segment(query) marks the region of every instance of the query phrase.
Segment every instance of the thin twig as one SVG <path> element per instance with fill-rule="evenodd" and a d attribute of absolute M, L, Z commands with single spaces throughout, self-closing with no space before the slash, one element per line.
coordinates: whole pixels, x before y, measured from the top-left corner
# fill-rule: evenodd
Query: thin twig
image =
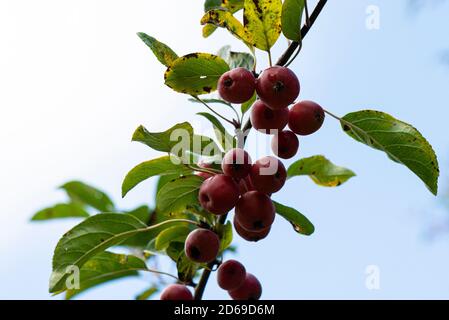
<path fill-rule="evenodd" d="M 201 103 L 213 113 L 219 117 L 233 126 L 235 126 L 234 122 L 228 119 L 220 114 L 214 110 L 205 102 L 197 96 L 192 95 L 192 97 L 196 100 Z"/>

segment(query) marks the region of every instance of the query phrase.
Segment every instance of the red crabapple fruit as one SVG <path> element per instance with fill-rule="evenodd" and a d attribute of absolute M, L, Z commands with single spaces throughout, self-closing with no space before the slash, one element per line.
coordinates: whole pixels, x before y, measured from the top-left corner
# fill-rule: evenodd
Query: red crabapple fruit
<path fill-rule="evenodd" d="M 276 158 L 271 156 L 267 156 L 256 161 L 252 166 L 250 174 L 251 180 L 256 190 L 266 194 L 270 194 L 275 193 L 282 189 L 285 183 L 287 177 L 287 173 L 285 168 L 281 161 Z"/>
<path fill-rule="evenodd" d="M 222 164 L 222 169 L 225 175 L 229 176 L 235 179 L 241 179 L 246 177 L 249 173 L 252 165 L 252 161 L 250 155 L 244 150 L 239 148 L 235 148 L 227 152 L 223 159 Z"/>
<path fill-rule="evenodd" d="M 284 129 L 287 124 L 288 124 L 289 112 L 288 108 L 284 108 L 276 110 L 274 110 L 266 106 L 260 99 L 253 104 L 251 111 L 251 121 L 252 125 L 255 129 L 263 132 L 269 134 L 273 134 Z"/>
<path fill-rule="evenodd" d="M 297 98 L 300 92 L 300 83 L 294 72 L 285 67 L 275 66 L 267 69 L 260 75 L 256 82 L 256 90 L 259 97 L 268 107 L 275 110 L 285 108 L 294 102 Z"/>
<path fill-rule="evenodd" d="M 246 276 L 246 270 L 244 266 L 239 262 L 235 260 L 228 260 L 220 265 L 217 272 L 217 281 L 220 287 L 225 290 L 234 290 L 240 287 L 244 283 Z"/>
<path fill-rule="evenodd" d="M 299 147 L 299 141 L 297 137 L 292 131 L 286 130 L 275 135 L 272 140 L 272 151 L 279 157 L 283 159 L 289 159 L 293 157 L 297 154 Z"/>
<path fill-rule="evenodd" d="M 234 227 L 237 233 L 245 240 L 251 242 L 257 242 L 266 238 L 269 234 L 271 230 L 271 227 L 261 231 L 255 232 L 248 231 L 243 228 L 234 217 Z"/>
<path fill-rule="evenodd" d="M 303 101 L 294 105 L 290 111 L 289 116 L 289 128 L 295 133 L 301 135 L 309 135 L 314 133 L 320 129 L 323 124 L 325 118 L 325 114 L 323 108 L 315 102 L 309 101 Z"/>
<path fill-rule="evenodd" d="M 196 229 L 189 234 L 185 242 L 185 254 L 191 261 L 199 263 L 208 263 L 214 261 L 219 253 L 220 243 L 219 237 L 213 231 L 206 229 Z"/>
<path fill-rule="evenodd" d="M 235 300 L 259 300 L 262 294 L 262 287 L 258 279 L 254 275 L 247 273 L 244 283 L 237 289 L 229 291 L 229 295 Z"/>
<path fill-rule="evenodd" d="M 239 200 L 235 209 L 235 218 L 239 225 L 248 231 L 255 232 L 259 232 L 268 228 L 273 224 L 275 217 L 275 208 L 271 199 L 266 194 L 256 191 L 251 191 L 244 194 Z"/>
<path fill-rule="evenodd" d="M 242 103 L 246 102 L 252 98 L 254 94 L 255 90 L 256 81 L 254 76 L 252 72 L 244 68 L 237 68 L 223 74 L 220 78 L 218 82 L 218 87 L 219 95 L 226 101 L 232 103 Z"/>
<path fill-rule="evenodd" d="M 193 300 L 193 297 L 191 292 L 190 291 L 186 286 L 178 284 L 173 284 L 169 286 L 161 293 L 160 300 L 165 300 L 184 301 Z"/>
<path fill-rule="evenodd" d="M 199 200 L 203 208 L 211 213 L 218 215 L 224 215 L 234 208 L 239 198 L 240 193 L 239 188 L 235 181 L 230 177 L 222 174 L 218 174 L 204 181 L 199 192 Z"/>

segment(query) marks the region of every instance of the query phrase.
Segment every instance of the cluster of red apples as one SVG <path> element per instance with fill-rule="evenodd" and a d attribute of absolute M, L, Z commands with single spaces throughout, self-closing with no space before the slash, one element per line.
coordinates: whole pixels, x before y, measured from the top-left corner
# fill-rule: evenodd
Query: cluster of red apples
<path fill-rule="evenodd" d="M 299 147 L 298 135 L 309 135 L 319 130 L 323 123 L 325 115 L 324 110 L 317 104 L 311 101 L 303 101 L 295 103 L 300 91 L 300 84 L 294 72 L 285 67 L 275 66 L 267 69 L 256 79 L 255 75 L 247 69 L 237 68 L 222 75 L 218 83 L 219 95 L 229 103 L 240 104 L 249 101 L 257 93 L 258 99 L 251 108 L 251 122 L 253 127 L 261 132 L 272 135 L 272 149 L 275 155 L 283 159 L 289 159 L 295 156 Z M 271 199 L 271 195 L 281 190 L 286 181 L 287 173 L 283 163 L 275 157 L 269 156 L 260 159 L 253 163 L 249 154 L 243 149 L 237 148 L 226 152 L 221 164 L 222 174 L 214 174 L 206 170 L 197 174 L 205 179 L 199 191 L 199 200 L 202 207 L 211 213 L 222 217 L 235 208 L 234 224 L 235 230 L 244 240 L 256 242 L 267 237 L 275 218 L 275 207 Z M 227 290 L 232 298 L 238 300 L 260 299 L 262 289 L 260 283 L 254 276 L 246 272 L 244 267 L 236 261 L 230 260 L 221 265 L 218 270 L 218 282 L 221 288 Z M 217 234 L 209 229 L 198 229 L 189 234 L 185 243 L 185 253 L 190 260 L 200 263 L 208 263 L 216 261 L 220 247 L 220 240 Z M 182 300 L 192 300 L 192 295 L 189 289 L 182 285 L 172 285 L 163 292 L 161 299 Z M 211 164 L 199 163 L 200 168 L 209 168 Z M 291 130 L 284 130 L 287 125 Z"/>

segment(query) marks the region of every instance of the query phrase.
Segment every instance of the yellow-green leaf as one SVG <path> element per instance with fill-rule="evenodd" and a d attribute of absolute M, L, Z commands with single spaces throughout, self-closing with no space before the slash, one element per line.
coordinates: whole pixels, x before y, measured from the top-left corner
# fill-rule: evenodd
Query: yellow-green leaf
<path fill-rule="evenodd" d="M 137 34 L 142 41 L 151 49 L 158 60 L 164 65 L 168 67 L 178 58 L 177 54 L 170 48 L 165 44 L 150 36 L 142 32 Z"/>
<path fill-rule="evenodd" d="M 281 26 L 282 4 L 282 0 L 245 0 L 244 5 L 244 24 L 245 30 L 249 32 L 253 41 L 254 46 L 261 50 L 268 51 L 277 41 L 281 33 Z"/>
<path fill-rule="evenodd" d="M 208 11 L 201 20 L 201 25 L 209 24 L 213 25 L 217 27 L 225 28 L 232 34 L 245 43 L 249 45 L 253 45 L 253 41 L 251 36 L 238 19 L 234 17 L 230 11 L 223 9 L 216 9 Z M 204 36 L 204 30 L 203 33 Z"/>
<path fill-rule="evenodd" d="M 350 136 L 356 140 L 378 150 L 385 152 L 389 158 L 398 163 L 405 165 L 421 179 L 432 193 L 436 195 L 438 191 L 439 165 L 436 155 L 432 147 L 419 131 L 412 126 L 395 118 L 388 114 L 379 111 L 369 110 L 364 110 L 351 113 L 345 116 L 341 120 L 341 124 L 344 131 Z"/>
<path fill-rule="evenodd" d="M 177 92 L 193 95 L 199 95 L 209 93 L 216 90 L 217 88 L 218 81 L 222 74 L 229 71 L 229 66 L 223 59 L 215 55 L 204 53 L 193 53 L 179 58 L 175 60 L 165 73 L 165 84 Z"/>
<path fill-rule="evenodd" d="M 232 14 L 234 14 L 242 9 L 243 9 L 244 0 L 222 0 L 221 3 L 222 1 L 221 7 L 225 9 L 231 13 Z M 203 27 L 202 35 L 206 38 L 213 34 L 217 28 L 217 26 L 212 24 L 208 24 Z M 206 12 L 213 9 L 217 9 L 216 7 L 214 8 L 209 6 L 205 12 Z"/>
<path fill-rule="evenodd" d="M 337 166 L 323 156 L 314 156 L 312 157 L 302 159 L 292 164 L 288 169 L 288 177 L 290 178 L 303 175 L 308 176 L 318 185 L 328 187 L 334 187 L 339 186 L 355 176 L 354 172 L 343 167 Z"/>

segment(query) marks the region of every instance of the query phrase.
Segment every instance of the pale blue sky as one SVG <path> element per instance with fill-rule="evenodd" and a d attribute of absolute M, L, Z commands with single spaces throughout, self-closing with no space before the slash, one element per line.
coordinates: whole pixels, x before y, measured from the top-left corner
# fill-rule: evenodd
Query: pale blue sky
<path fill-rule="evenodd" d="M 202 4 L 198 1 L 177 1 L 177 10 L 173 12 L 173 3 L 163 2 L 103 0 L 58 1 L 0 0 L 0 88 L 0 135 L 2 147 L 0 222 L 0 298 L 46 299 L 52 251 L 59 237 L 76 222 L 72 221 L 32 224 L 27 221 L 35 210 L 62 199 L 54 187 L 70 179 L 81 179 L 103 188 L 125 209 L 151 200 L 154 187 L 152 181 L 141 185 L 124 200 L 120 200 L 120 185 L 125 173 L 137 163 L 158 156 L 143 145 L 130 143 L 131 133 L 140 123 L 157 132 L 185 119 L 199 126 L 202 122 L 193 115 L 201 107 L 187 103 L 185 97 L 162 86 L 163 69 L 133 33 L 143 31 L 158 37 L 180 54 L 196 51 L 214 52 L 223 44 L 234 44 L 236 48 L 245 49 L 223 31 L 206 41 L 201 38 L 199 21 Z M 293 179 L 275 199 L 300 210 L 314 222 L 317 232 L 309 238 L 298 236 L 285 221 L 277 219 L 269 238 L 255 245 L 238 240 L 238 257 L 263 283 L 265 299 L 354 298 L 358 299 L 405 298 L 449 298 L 449 240 L 444 238 L 434 242 L 426 241 L 422 235 L 433 221 L 445 213 L 420 181 L 405 168 L 388 160 L 386 156 L 353 141 L 340 131 L 338 123 L 328 118 L 319 134 L 301 139 L 300 156 L 324 154 L 336 163 L 353 169 L 359 176 L 337 189 L 327 189 L 316 186 L 308 179 Z M 433 145 L 439 157 L 442 174 L 440 188 L 443 194 L 446 186 L 449 146 L 447 135 L 449 66 L 442 63 L 449 46 L 447 38 L 449 2 L 437 1 L 417 12 L 403 0 L 347 0 L 330 2 L 306 40 L 300 58 L 292 66 L 302 82 L 302 98 L 315 100 L 338 115 L 366 108 L 382 110 L 416 126 Z M 144 278 L 119 281 L 79 296 L 85 299 L 128 299 L 144 288 L 148 279 Z M 378 5 L 381 13 L 380 30 L 370 32 L 365 26 L 367 5 Z M 376 264 L 380 269 L 380 290 L 370 291 L 365 286 L 365 267 Z M 228 298 L 212 279 L 206 291 L 206 298 Z M 273 54 L 277 57 L 286 46 L 281 40 Z M 163 12 L 170 12 L 170 19 L 163 19 Z"/>

